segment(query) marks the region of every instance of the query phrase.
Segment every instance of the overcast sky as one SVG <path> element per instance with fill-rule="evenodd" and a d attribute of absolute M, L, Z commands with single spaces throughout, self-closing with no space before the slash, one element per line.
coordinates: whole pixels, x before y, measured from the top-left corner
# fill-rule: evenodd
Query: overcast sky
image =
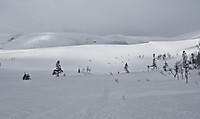
<path fill-rule="evenodd" d="M 200 29 L 200 0 L 0 0 L 0 32 L 5 33 L 37 32 L 58 31 L 69 31 L 86 33 L 91 34 L 105 35 L 114 34 L 130 35 L 151 36 L 160 36 L 171 37 L 190 32 L 199 31 Z"/>

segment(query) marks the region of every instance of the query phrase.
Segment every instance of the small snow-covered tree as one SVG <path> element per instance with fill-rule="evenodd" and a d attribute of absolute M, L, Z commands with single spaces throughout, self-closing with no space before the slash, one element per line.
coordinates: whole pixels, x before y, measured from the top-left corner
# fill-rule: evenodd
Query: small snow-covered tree
<path fill-rule="evenodd" d="M 30 74 L 26 73 L 25 72 L 22 79 L 25 80 L 31 80 Z"/>
<path fill-rule="evenodd" d="M 170 59 L 171 58 L 171 54 L 169 53 L 167 53 L 168 58 Z"/>
<path fill-rule="evenodd" d="M 186 84 L 188 83 L 189 67 L 189 63 L 188 59 L 187 61 L 188 57 L 185 51 L 183 51 L 182 56 L 183 60 L 182 58 L 183 62 L 182 60 L 182 65 L 184 69 L 185 72 Z"/>
<path fill-rule="evenodd" d="M 198 68 L 200 70 L 200 39 L 197 46 L 198 50 L 198 52 L 196 58 L 196 64 Z M 200 75 L 200 71 L 199 71 L 199 75 Z"/>
<path fill-rule="evenodd" d="M 81 73 L 81 71 L 79 67 L 78 69 L 78 73 Z"/>
<path fill-rule="evenodd" d="M 166 54 L 161 55 L 164 57 L 162 57 L 164 61 L 165 59 L 166 61 Z"/>
<path fill-rule="evenodd" d="M 162 54 L 160 54 L 157 56 L 157 60 L 161 60 L 162 56 Z"/>
<path fill-rule="evenodd" d="M 179 70 L 179 65 L 180 67 L 179 62 L 176 62 L 174 66 L 175 73 L 174 77 L 176 78 L 176 76 L 179 80 L 179 74 L 178 76 Z"/>
<path fill-rule="evenodd" d="M 127 63 L 126 63 L 124 67 L 124 69 L 128 74 L 129 72 L 128 67 L 129 67 Z"/>
<path fill-rule="evenodd" d="M 196 57 L 196 64 L 197 66 L 199 70 L 200 68 L 200 51 L 199 51 Z M 200 73 L 200 72 L 199 71 L 199 73 Z"/>
<path fill-rule="evenodd" d="M 60 64 L 60 63 L 59 59 L 56 63 L 56 67 L 53 71 L 52 75 L 56 75 L 58 78 L 59 76 L 63 71 Z"/>
<path fill-rule="evenodd" d="M 157 65 L 156 61 L 155 54 L 153 54 L 153 61 L 152 66 L 154 70 L 156 68 L 157 70 Z"/>
<path fill-rule="evenodd" d="M 192 54 L 191 52 L 190 63 L 192 65 L 191 69 L 192 67 L 192 69 L 197 68 L 196 63 L 196 56 L 193 52 Z"/>
<path fill-rule="evenodd" d="M 184 69 L 185 67 L 185 72 L 186 84 L 188 83 L 188 79 L 189 71 L 189 64 L 190 63 L 186 62 L 185 66 Z"/>
<path fill-rule="evenodd" d="M 179 80 L 179 75 L 177 74 L 181 73 L 182 77 L 183 80 L 183 74 L 184 72 L 182 66 L 182 62 L 181 61 L 177 61 L 174 66 L 175 74 L 174 75 L 175 79 L 177 77 Z"/>
<path fill-rule="evenodd" d="M 165 61 L 163 68 L 164 71 L 167 71 L 169 68 L 168 63 Z"/>
<path fill-rule="evenodd" d="M 153 60 L 152 65 L 148 65 L 147 67 L 149 72 L 149 70 L 152 66 L 153 70 L 156 69 L 157 69 L 157 64 L 155 54 L 153 54 Z"/>
<path fill-rule="evenodd" d="M 91 69 L 88 65 L 86 70 L 89 75 L 91 73 Z"/>
<path fill-rule="evenodd" d="M 186 66 L 187 59 L 188 57 L 185 51 L 183 51 L 182 54 L 182 58 L 183 68 L 184 66 L 185 64 Z"/>

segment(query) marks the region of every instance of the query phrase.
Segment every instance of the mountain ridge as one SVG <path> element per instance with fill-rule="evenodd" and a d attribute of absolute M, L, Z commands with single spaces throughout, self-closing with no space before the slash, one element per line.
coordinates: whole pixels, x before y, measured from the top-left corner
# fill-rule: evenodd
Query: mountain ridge
<path fill-rule="evenodd" d="M 65 32 L 39 32 L 37 33 L 15 34 L 14 35 L 10 34 L 0 34 L 0 48 L 3 49 L 26 49 L 39 48 L 50 47 L 69 46 L 81 45 L 94 44 L 103 44 L 122 45 L 129 45 L 136 44 L 147 43 L 151 41 L 176 41 L 181 40 L 196 39 L 200 37 L 199 32 L 192 33 L 178 36 L 173 38 L 152 37 L 137 36 L 133 36 L 113 35 L 106 36 L 90 35 L 81 33 Z"/>

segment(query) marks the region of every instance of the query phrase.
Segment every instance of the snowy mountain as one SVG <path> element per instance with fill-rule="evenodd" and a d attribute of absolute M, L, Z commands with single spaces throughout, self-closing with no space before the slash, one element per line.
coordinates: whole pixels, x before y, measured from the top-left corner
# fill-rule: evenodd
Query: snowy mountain
<path fill-rule="evenodd" d="M 174 38 L 166 38 L 152 37 L 132 36 L 113 35 L 109 36 L 98 36 L 85 34 L 77 33 L 53 32 L 46 32 L 42 33 L 37 33 L 17 34 L 13 34 L 15 35 L 7 34 L 0 34 L 0 48 L 3 49 L 25 49 L 53 47 L 66 46 L 82 45 L 91 44 L 115 44 L 119 45 L 126 44 L 124 45 L 130 44 L 128 45 L 135 44 L 146 43 L 150 41 L 168 41 L 193 39 L 195 37 L 197 37 L 197 33 L 192 35 L 192 33 L 189 35 L 184 35 Z"/>
<path fill-rule="evenodd" d="M 0 39 L 1 43 L 0 42 L 0 47 L 4 49 L 21 49 L 38 48 L 49 47 L 68 46 L 76 45 L 95 44 L 133 44 L 145 42 L 147 42 L 150 40 L 147 38 L 137 38 L 125 36 L 118 35 L 112 36 L 97 36 L 84 34 L 76 33 L 52 33 L 48 32 L 50 33 L 34 33 L 19 35 L 21 34 L 15 35 L 0 35 Z"/>

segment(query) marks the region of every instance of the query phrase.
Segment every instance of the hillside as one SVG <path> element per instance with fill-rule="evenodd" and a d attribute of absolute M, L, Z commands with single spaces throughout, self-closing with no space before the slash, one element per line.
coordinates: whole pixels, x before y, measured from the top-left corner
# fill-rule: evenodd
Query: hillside
<path fill-rule="evenodd" d="M 2 63 L 2 68 L 16 69 L 23 70 L 50 70 L 54 67 L 56 60 L 60 60 L 62 65 L 66 72 L 76 72 L 78 68 L 85 68 L 89 65 L 92 69 L 92 72 L 95 73 L 123 72 L 123 67 L 126 62 L 130 65 L 130 70 L 134 72 L 139 71 L 146 71 L 146 66 L 152 64 L 152 54 L 154 53 L 157 55 L 166 53 L 170 53 L 172 56 L 172 58 L 167 60 L 172 66 L 177 60 L 181 59 L 181 54 L 183 50 L 186 50 L 189 55 L 197 50 L 196 46 L 200 39 L 192 39 L 194 40 L 174 41 L 167 42 L 165 41 L 154 41 L 147 43 L 131 45 L 99 45 L 95 44 L 91 45 L 69 46 L 59 47 L 39 48 L 35 49 L 10 50 L 1 50 L 0 53 L 1 56 L 0 59 Z M 161 69 L 164 61 L 162 60 L 158 62 Z M 140 55 L 145 57 L 143 58 L 139 58 Z M 15 57 L 15 60 L 10 60 Z"/>
<path fill-rule="evenodd" d="M 33 39 L 26 40 L 32 45 L 24 45 L 26 37 L 18 35 L 16 39 L 11 39 L 10 43 L 4 42 L 5 49 L 0 50 L 0 60 L 1 64 L 0 71 L 0 118 L 5 119 L 199 119 L 200 101 L 200 76 L 197 69 L 189 72 L 189 83 L 185 84 L 185 78 L 175 79 L 170 72 L 164 72 L 162 68 L 164 64 L 165 60 L 157 60 L 158 66 L 158 70 L 155 71 L 147 70 L 147 65 L 152 65 L 152 54 L 155 53 L 157 57 L 159 54 L 170 53 L 171 57 L 166 59 L 170 67 L 174 67 L 175 62 L 180 60 L 182 51 L 185 50 L 188 55 L 193 52 L 197 51 L 197 45 L 200 39 L 195 39 L 175 41 L 153 41 L 144 43 L 128 45 L 98 44 L 93 44 L 70 46 L 49 47 L 41 48 L 26 49 L 35 45 L 39 47 L 47 46 L 38 42 L 39 38 L 35 39 L 35 44 Z M 62 75 L 58 78 L 51 75 L 57 60 L 61 60 L 61 65 L 66 76 Z M 32 80 L 21 80 L 24 72 L 29 73 Z M 128 62 L 130 73 L 126 74 L 124 70 L 124 64 Z M 88 65 L 92 69 L 90 74 L 82 72 Z M 21 45 L 16 44 L 20 38 L 23 41 Z M 77 73 L 78 68 L 81 68 L 81 74 Z M 11 48 L 8 48 L 9 44 Z M 6 37 L 7 35 L 1 37 Z"/>
<path fill-rule="evenodd" d="M 173 38 L 168 38 L 152 37 L 132 36 L 113 35 L 107 36 L 102 36 L 92 35 L 77 33 L 56 32 L 55 32 L 45 32 L 41 33 L 36 33 L 16 34 L 0 34 L 0 48 L 3 49 L 25 49 L 53 47 L 68 46 L 80 45 L 95 44 L 108 44 L 125 45 L 130 44 L 128 45 L 135 44 L 146 43 L 150 41 L 169 41 L 184 40 L 196 38 L 198 37 L 197 33 L 186 34 Z"/>

